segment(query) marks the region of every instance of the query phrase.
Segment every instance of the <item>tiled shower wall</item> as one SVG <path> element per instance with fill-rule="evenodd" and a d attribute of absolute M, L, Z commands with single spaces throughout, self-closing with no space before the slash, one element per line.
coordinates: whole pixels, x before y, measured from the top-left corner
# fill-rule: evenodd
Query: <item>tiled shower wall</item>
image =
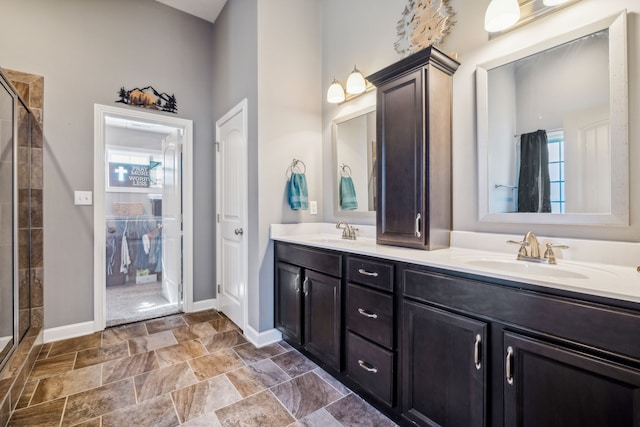
<path fill-rule="evenodd" d="M 20 343 L 8 362 L 0 373 L 0 426 L 6 426 L 42 345 L 44 268 L 43 261 L 43 94 L 44 78 L 40 76 L 7 69 L 2 69 L 31 111 L 31 115 L 24 106 L 20 105 L 18 115 L 18 257 L 19 304 L 18 330 L 21 338 Z"/>

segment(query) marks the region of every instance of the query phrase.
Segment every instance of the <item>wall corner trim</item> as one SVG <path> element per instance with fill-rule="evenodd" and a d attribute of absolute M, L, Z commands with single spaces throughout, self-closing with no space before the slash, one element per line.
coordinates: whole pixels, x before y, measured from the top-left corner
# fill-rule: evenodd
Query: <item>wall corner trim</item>
<path fill-rule="evenodd" d="M 43 336 L 43 342 L 47 343 L 90 334 L 96 332 L 94 320 L 87 322 L 80 323 L 45 329 Z"/>
<path fill-rule="evenodd" d="M 247 326 L 244 335 L 252 344 L 258 348 L 281 341 L 282 339 L 282 335 L 280 331 L 276 329 L 271 329 L 261 332 L 256 331 L 255 329 L 248 325 Z"/>

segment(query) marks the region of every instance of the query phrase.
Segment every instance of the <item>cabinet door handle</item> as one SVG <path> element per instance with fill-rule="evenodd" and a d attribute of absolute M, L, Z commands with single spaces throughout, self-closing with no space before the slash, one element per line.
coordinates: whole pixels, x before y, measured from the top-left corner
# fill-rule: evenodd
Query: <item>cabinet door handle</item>
<path fill-rule="evenodd" d="M 507 349 L 506 360 L 506 378 L 507 382 L 509 385 L 513 385 L 514 381 L 513 376 L 513 366 L 512 368 L 513 356 L 514 352 L 512 347 L 510 345 Z"/>
<path fill-rule="evenodd" d="M 295 289 L 295 290 L 298 295 L 301 291 L 300 284 L 300 275 L 296 275 L 295 284 L 296 282 Z"/>
<path fill-rule="evenodd" d="M 362 315 L 366 317 L 375 319 L 378 317 L 377 314 L 368 312 L 367 310 L 360 308 L 358 308 L 358 312 Z"/>
<path fill-rule="evenodd" d="M 367 371 L 372 373 L 376 373 L 378 372 L 377 368 L 374 367 L 368 363 L 363 361 L 364 360 L 358 360 L 358 363 L 361 368 Z"/>
<path fill-rule="evenodd" d="M 478 333 L 475 338 L 474 347 L 474 361 L 476 369 L 479 370 L 481 369 L 481 337 Z"/>
<path fill-rule="evenodd" d="M 415 223 L 415 233 L 416 237 L 420 238 L 421 237 L 420 226 L 421 215 L 419 212 L 416 216 Z"/>
<path fill-rule="evenodd" d="M 362 268 L 361 267 L 358 271 L 360 274 L 373 277 L 377 277 L 378 275 L 378 273 L 376 272 L 370 272 Z"/>
<path fill-rule="evenodd" d="M 310 281 L 308 277 L 306 277 L 303 282 L 303 293 L 306 297 L 308 295 L 308 291 L 309 281 Z"/>

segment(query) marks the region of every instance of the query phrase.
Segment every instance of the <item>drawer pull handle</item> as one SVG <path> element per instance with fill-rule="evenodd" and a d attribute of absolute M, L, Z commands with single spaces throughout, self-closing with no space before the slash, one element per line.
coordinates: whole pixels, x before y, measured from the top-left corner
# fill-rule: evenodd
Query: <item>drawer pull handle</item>
<path fill-rule="evenodd" d="M 506 378 L 507 382 L 509 385 L 513 385 L 514 381 L 513 376 L 513 370 L 512 366 L 513 354 L 513 349 L 510 345 L 507 349 L 506 362 Z"/>
<path fill-rule="evenodd" d="M 479 370 L 481 369 L 481 353 L 480 355 L 481 347 L 481 337 L 478 333 L 475 338 L 474 347 L 474 361 L 476 369 Z"/>
<path fill-rule="evenodd" d="M 375 319 L 378 317 L 377 314 L 368 312 L 367 310 L 360 308 L 358 308 L 358 312 L 362 315 L 366 317 Z"/>
<path fill-rule="evenodd" d="M 360 274 L 373 277 L 377 277 L 378 275 L 378 273 L 376 272 L 370 272 L 364 269 L 360 268 L 358 271 Z"/>
<path fill-rule="evenodd" d="M 415 236 L 419 238 L 421 237 L 420 226 L 421 215 L 419 212 L 416 216 L 415 221 Z"/>
<path fill-rule="evenodd" d="M 365 362 L 362 360 L 358 360 L 358 363 L 361 368 L 369 372 L 373 373 L 377 373 L 378 371 L 378 369 Z"/>

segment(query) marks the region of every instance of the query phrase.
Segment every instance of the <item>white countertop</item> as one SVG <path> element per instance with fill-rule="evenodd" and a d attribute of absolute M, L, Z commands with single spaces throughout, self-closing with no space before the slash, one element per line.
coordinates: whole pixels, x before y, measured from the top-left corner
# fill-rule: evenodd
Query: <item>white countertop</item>
<path fill-rule="evenodd" d="M 640 304 L 640 274 L 634 261 L 640 264 L 640 245 L 634 243 L 589 241 L 574 239 L 539 239 L 542 247 L 548 240 L 570 245 L 568 250 L 556 250 L 557 265 L 548 265 L 516 260 L 517 247 L 505 244 L 508 239 L 521 240 L 523 236 L 516 236 L 482 233 L 452 232 L 452 248 L 428 251 L 375 244 L 375 226 L 358 226 L 361 235 L 354 241 L 341 239 L 341 230 L 336 229 L 335 224 L 315 223 L 298 224 L 275 224 L 271 226 L 271 238 L 275 240 L 334 250 L 467 273 L 479 276 L 502 279 Z M 501 250 L 480 249 L 482 241 L 495 246 Z M 591 259 L 606 261 L 596 262 Z"/>

